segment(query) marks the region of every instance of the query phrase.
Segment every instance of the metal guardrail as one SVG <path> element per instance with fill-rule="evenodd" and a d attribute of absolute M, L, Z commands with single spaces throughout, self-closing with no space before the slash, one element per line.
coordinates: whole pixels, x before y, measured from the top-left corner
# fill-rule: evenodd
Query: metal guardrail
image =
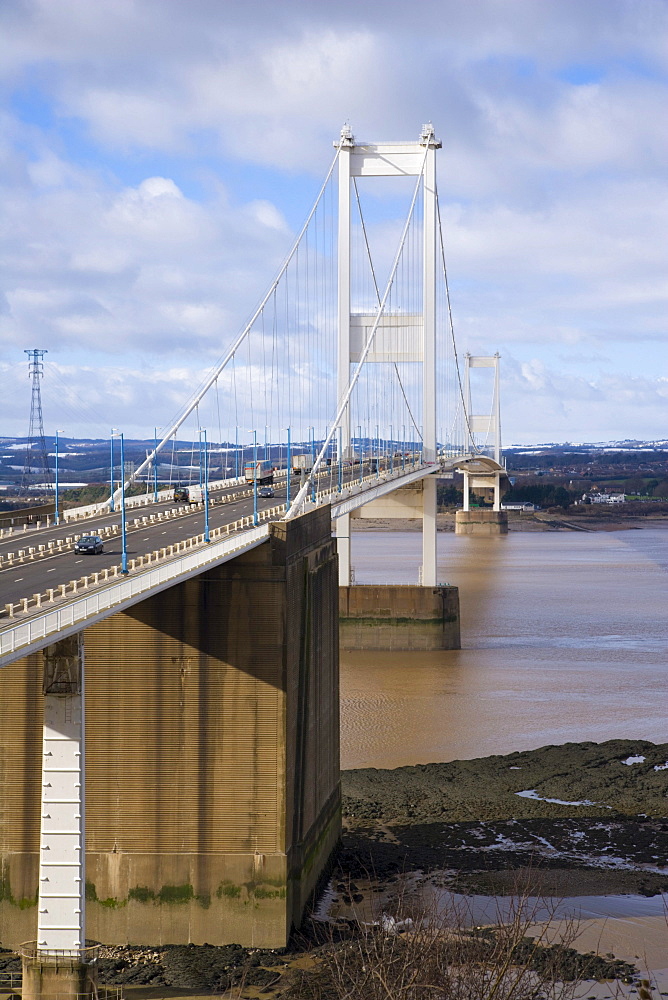
<path fill-rule="evenodd" d="M 73 960 L 85 965 L 95 965 L 99 958 L 100 948 L 99 944 L 84 947 L 66 948 L 57 948 L 39 949 L 37 940 L 22 943 L 19 947 L 18 953 L 22 958 L 51 960 L 56 963 L 64 959 Z"/>
<path fill-rule="evenodd" d="M 124 1000 L 123 987 L 105 986 L 100 986 L 91 983 L 91 991 L 83 993 L 64 992 L 60 993 L 46 992 L 41 994 L 42 1000 Z M 0 994 L 13 993 L 19 996 L 22 990 L 22 972 L 8 973 L 0 972 Z"/>
<path fill-rule="evenodd" d="M 16 972 L 0 972 L 0 993 L 19 991 L 22 986 L 22 974 L 21 970 Z"/>

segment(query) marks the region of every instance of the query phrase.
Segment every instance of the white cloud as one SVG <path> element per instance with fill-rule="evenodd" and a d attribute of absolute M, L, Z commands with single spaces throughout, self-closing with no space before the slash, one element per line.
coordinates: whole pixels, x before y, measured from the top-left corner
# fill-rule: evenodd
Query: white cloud
<path fill-rule="evenodd" d="M 0 327 L 6 359 L 37 341 L 62 356 L 94 353 L 112 397 L 142 362 L 197 371 L 221 352 L 252 308 L 287 250 L 296 219 L 308 211 L 302 178 L 321 176 L 332 155 L 331 143 L 347 118 L 360 138 L 415 136 L 422 121 L 432 117 L 443 144 L 439 173 L 454 310 L 463 349 L 500 351 L 517 372 L 504 400 L 505 427 L 522 426 L 521 406 L 537 407 L 570 438 L 590 416 L 615 425 L 599 436 L 653 436 L 664 418 L 665 385 L 642 374 L 666 371 L 665 233 L 668 221 L 667 143 L 665 128 L 668 8 L 662 0 L 475 0 L 436 0 L 324 3 L 197 0 L 17 0 L 0 8 L 0 85 L 7 99 L 2 122 L 0 227 L 4 234 Z M 389 257 L 390 220 L 374 231 Z M 563 345 L 578 346 L 569 355 L 590 360 L 563 360 Z M 91 378 L 69 375 L 83 393 Z M 186 384 L 174 375 L 175 393 Z"/>

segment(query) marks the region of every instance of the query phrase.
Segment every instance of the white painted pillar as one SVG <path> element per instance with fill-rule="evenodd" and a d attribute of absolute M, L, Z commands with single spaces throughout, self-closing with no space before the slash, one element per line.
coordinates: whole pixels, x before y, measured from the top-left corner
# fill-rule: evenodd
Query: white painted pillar
<path fill-rule="evenodd" d="M 500 486 L 501 474 L 497 472 L 494 478 L 494 498 L 493 507 L 494 511 L 500 511 L 501 507 L 500 506 L 501 499 Z"/>
<path fill-rule="evenodd" d="M 437 482 L 435 476 L 431 475 L 423 479 L 423 511 L 422 534 L 423 547 L 422 564 L 422 586 L 433 587 L 437 585 L 437 524 L 436 520 L 437 504 Z"/>
<path fill-rule="evenodd" d="M 339 586 L 348 586 L 351 582 L 351 554 L 350 531 L 350 513 L 343 515 L 336 519 L 336 527 L 337 547 L 339 563 Z"/>
<path fill-rule="evenodd" d="M 44 652 L 44 716 L 38 906 L 37 952 L 46 954 L 63 949 L 76 958 L 85 946 L 85 732 L 83 635 L 77 634 L 47 647 Z"/>
<path fill-rule="evenodd" d="M 350 276 L 351 238 L 350 199 L 351 154 L 354 141 L 349 129 L 343 128 L 341 135 L 338 178 L 338 339 L 337 366 L 337 407 L 344 396 L 350 383 L 350 322 L 351 300 Z M 349 458 L 350 442 L 350 414 L 347 408 L 342 417 L 340 439 L 344 458 Z"/>
<path fill-rule="evenodd" d="M 498 352 L 494 356 L 494 397 L 493 401 L 494 423 L 495 434 L 494 453 L 495 461 L 501 465 L 501 422 L 500 399 L 500 371 L 499 364 L 500 356 Z"/>
<path fill-rule="evenodd" d="M 351 301 L 350 277 L 351 237 L 350 187 L 351 167 L 350 161 L 354 140 L 349 126 L 341 130 L 338 177 L 338 317 L 337 408 L 347 391 L 350 379 L 350 323 Z M 350 524 L 349 514 L 336 519 L 337 550 L 339 557 L 339 586 L 350 585 L 351 573 Z M 339 438 L 339 461 L 350 458 L 350 413 L 347 407 L 342 417 Z"/>
<path fill-rule="evenodd" d="M 463 511 L 470 511 L 470 498 L 469 475 L 468 471 L 463 471 Z"/>
<path fill-rule="evenodd" d="M 432 131 L 426 156 L 423 184 L 424 211 L 423 302 L 424 335 L 423 356 L 423 456 L 426 461 L 431 462 L 436 460 L 436 322 L 435 297 L 436 275 L 436 226 L 437 218 L 435 160 L 436 153 Z"/>
<path fill-rule="evenodd" d="M 421 140 L 428 144 L 423 179 L 423 235 L 424 239 L 423 258 L 423 309 L 424 331 L 423 354 L 423 457 L 426 462 L 435 462 L 437 457 L 436 374 L 436 304 L 435 299 L 436 277 L 436 240 L 437 218 L 436 183 L 436 146 L 433 130 L 425 126 Z M 437 582 L 436 478 L 428 475 L 423 482 L 423 533 L 422 586 L 435 586 Z"/>

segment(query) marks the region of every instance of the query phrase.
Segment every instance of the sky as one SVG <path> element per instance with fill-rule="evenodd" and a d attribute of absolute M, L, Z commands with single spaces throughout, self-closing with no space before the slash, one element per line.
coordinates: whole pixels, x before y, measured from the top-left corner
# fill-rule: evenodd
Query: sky
<path fill-rule="evenodd" d="M 415 140 L 425 121 L 432 121 L 442 145 L 438 155 L 438 182 L 458 350 L 501 355 L 504 444 L 665 438 L 668 434 L 667 226 L 668 222 L 668 0 L 280 0 L 5 0 L 0 6 L 0 223 L 3 264 L 0 274 L 0 434 L 26 435 L 31 404 L 25 349 L 47 349 L 43 389 L 45 430 L 106 438 L 112 424 L 143 438 L 167 423 L 237 334 L 271 282 L 320 188 L 343 124 L 349 122 L 357 140 Z"/>

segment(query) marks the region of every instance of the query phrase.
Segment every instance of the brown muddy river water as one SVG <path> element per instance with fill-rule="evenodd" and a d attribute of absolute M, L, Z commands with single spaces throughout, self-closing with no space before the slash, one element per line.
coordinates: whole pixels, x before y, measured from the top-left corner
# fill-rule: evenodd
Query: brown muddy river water
<path fill-rule="evenodd" d="M 460 586 L 463 649 L 429 653 L 341 653 L 342 767 L 393 768 L 402 765 L 479 757 L 573 741 L 627 738 L 668 741 L 668 527 L 649 527 L 613 532 L 515 532 L 499 538 L 476 538 L 439 533 L 439 579 Z M 420 560 L 420 533 L 368 531 L 353 534 L 353 560 L 357 583 L 416 582 Z"/>

